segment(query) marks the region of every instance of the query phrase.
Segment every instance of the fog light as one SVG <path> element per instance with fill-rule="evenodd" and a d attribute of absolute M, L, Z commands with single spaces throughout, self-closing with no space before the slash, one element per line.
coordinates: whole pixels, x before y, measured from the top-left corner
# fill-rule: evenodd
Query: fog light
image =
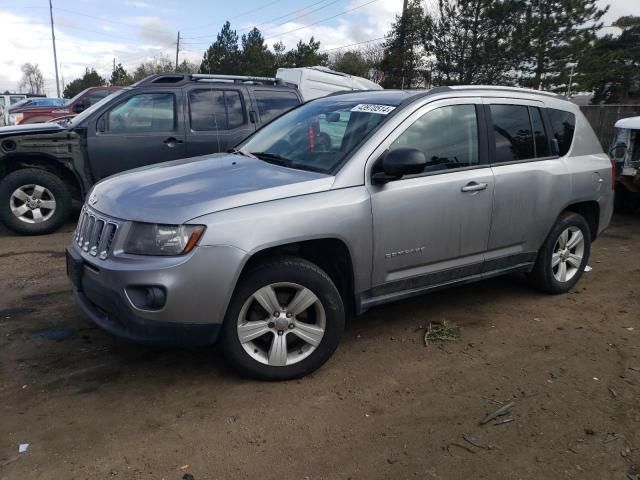
<path fill-rule="evenodd" d="M 148 287 L 146 294 L 146 300 L 147 304 L 150 308 L 155 309 L 161 308 L 165 305 L 166 296 L 164 290 L 158 287 Z"/>
<path fill-rule="evenodd" d="M 153 286 L 131 286 L 126 288 L 127 295 L 133 305 L 137 308 L 145 310 L 157 310 L 163 308 L 166 302 L 166 291 L 163 287 Z"/>

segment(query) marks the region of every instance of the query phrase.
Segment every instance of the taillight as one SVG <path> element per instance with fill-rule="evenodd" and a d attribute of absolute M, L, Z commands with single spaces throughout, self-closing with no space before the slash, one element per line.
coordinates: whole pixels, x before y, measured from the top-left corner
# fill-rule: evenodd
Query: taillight
<path fill-rule="evenodd" d="M 616 163 L 614 159 L 610 159 L 612 168 L 611 169 L 611 189 L 615 191 L 617 179 L 617 167 Z"/>

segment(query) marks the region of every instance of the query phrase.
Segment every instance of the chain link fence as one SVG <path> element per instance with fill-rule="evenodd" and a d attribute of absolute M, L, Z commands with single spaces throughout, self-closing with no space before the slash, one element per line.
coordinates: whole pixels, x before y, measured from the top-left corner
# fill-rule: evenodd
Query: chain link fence
<path fill-rule="evenodd" d="M 581 106 L 580 108 L 589 121 L 595 132 L 603 148 L 606 152 L 611 142 L 614 131 L 614 125 L 617 120 L 628 117 L 640 116 L 640 104 L 634 105 L 595 105 Z"/>

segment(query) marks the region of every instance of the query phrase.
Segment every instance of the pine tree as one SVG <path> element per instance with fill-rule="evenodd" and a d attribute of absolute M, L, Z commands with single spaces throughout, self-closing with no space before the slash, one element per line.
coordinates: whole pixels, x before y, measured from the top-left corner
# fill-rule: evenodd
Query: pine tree
<path fill-rule="evenodd" d="M 242 44 L 241 63 L 240 70 L 243 75 L 266 76 L 275 76 L 274 56 L 269 50 L 260 31 L 255 27 L 247 34 L 242 36 L 241 42 Z"/>
<path fill-rule="evenodd" d="M 106 80 L 102 77 L 93 69 L 86 68 L 84 75 L 80 78 L 74 80 L 68 84 L 64 90 L 63 95 L 66 98 L 73 98 L 73 97 L 87 88 L 97 86 L 102 86 L 106 85 Z"/>
<path fill-rule="evenodd" d="M 396 17 L 384 45 L 384 52 L 380 67 L 384 74 L 383 87 L 388 88 L 411 88 L 422 82 L 419 70 L 423 65 L 423 49 L 424 37 L 428 26 L 424 23 L 428 21 L 420 0 L 409 0 L 403 15 Z"/>
<path fill-rule="evenodd" d="M 592 103 L 635 103 L 640 102 L 640 40 L 640 16 L 626 16 L 618 19 L 613 25 L 623 29 L 622 33 L 618 36 L 607 35 L 594 41 L 592 48 L 588 49 L 579 60 L 579 71 L 576 77 L 580 89 L 594 92 Z"/>
<path fill-rule="evenodd" d="M 296 48 L 291 50 L 286 53 L 286 63 L 292 67 L 326 66 L 328 62 L 328 54 L 324 53 L 320 53 L 320 41 L 315 41 L 313 35 L 307 43 L 302 42 L 301 40 L 297 43 Z"/>
<path fill-rule="evenodd" d="M 113 71 L 109 83 L 112 86 L 126 86 L 132 83 L 132 78 L 124 68 L 120 62 Z"/>
<path fill-rule="evenodd" d="M 438 84 L 450 85 L 455 84 L 513 84 L 512 73 L 517 64 L 518 54 L 513 47 L 515 37 L 520 33 L 517 27 L 518 11 L 518 3 L 514 0 L 439 0 L 437 15 L 428 16 L 425 22 L 425 51 L 435 59 L 436 71 L 434 81 Z"/>
<path fill-rule="evenodd" d="M 206 50 L 200 68 L 200 73 L 235 74 L 240 73 L 240 52 L 238 44 L 238 36 L 235 30 L 231 30 L 230 21 L 226 21 L 217 37 L 217 40 Z"/>
<path fill-rule="evenodd" d="M 599 21 L 609 8 L 599 9 L 596 0 L 525 0 L 524 10 L 521 22 L 526 28 L 521 32 L 519 48 L 523 51 L 523 60 L 519 68 L 522 73 L 521 84 L 535 88 L 565 90 L 569 71 L 568 64 L 579 62 L 582 54 L 590 48 L 590 44 L 596 39 L 596 31 L 603 27 Z"/>

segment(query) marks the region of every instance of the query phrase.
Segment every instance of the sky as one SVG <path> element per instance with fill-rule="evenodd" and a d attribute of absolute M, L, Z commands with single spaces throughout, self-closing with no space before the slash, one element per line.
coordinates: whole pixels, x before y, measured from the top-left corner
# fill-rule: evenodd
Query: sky
<path fill-rule="evenodd" d="M 298 40 L 307 41 L 312 35 L 321 42 L 321 50 L 332 49 L 383 37 L 402 8 L 402 0 L 246 0 L 239 2 L 215 0 L 52 0 L 58 60 L 61 82 L 67 83 L 82 75 L 86 66 L 95 68 L 104 78 L 109 78 L 114 59 L 131 71 L 140 63 L 159 55 L 166 55 L 175 60 L 177 34 L 181 35 L 180 59 L 187 59 L 199 63 L 206 48 L 212 43 L 225 20 L 229 20 L 240 36 L 255 26 L 260 29 L 269 45 L 281 41 L 289 48 L 294 47 Z M 48 0 L 0 0 L 0 90 L 16 91 L 21 77 L 20 66 L 26 62 L 38 64 L 45 78 L 46 94 L 56 96 L 54 66 L 48 4 Z M 640 14 L 640 0 L 597 0 L 601 6 L 610 5 L 610 9 L 603 20 L 606 26 L 622 15 Z M 610 29 L 606 32 L 615 33 L 617 29 Z"/>

